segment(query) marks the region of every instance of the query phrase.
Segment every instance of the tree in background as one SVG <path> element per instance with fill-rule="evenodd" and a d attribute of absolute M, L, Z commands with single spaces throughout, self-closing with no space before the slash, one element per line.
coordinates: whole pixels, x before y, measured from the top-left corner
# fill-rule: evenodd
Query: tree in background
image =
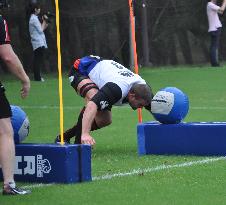
<path fill-rule="evenodd" d="M 66 1 L 60 1 L 60 12 L 62 55 L 63 70 L 67 71 L 74 59 L 89 54 L 94 54 L 102 56 L 106 58 L 113 59 L 129 67 L 129 9 L 127 0 L 116 0 L 112 1 L 106 0 L 68 0 Z M 181 0 L 155 0 L 151 1 L 147 1 L 148 37 L 149 41 L 150 59 L 153 65 L 168 65 L 206 63 L 208 62 L 208 51 L 209 43 L 207 30 L 206 1 L 200 0 L 193 1 Z M 26 11 L 29 1 L 27 0 L 11 0 L 11 8 L 3 13 L 10 26 L 10 33 L 12 37 L 12 45 L 23 63 L 26 70 L 31 72 L 32 52 L 28 30 L 28 20 L 26 16 Z M 57 72 L 56 27 L 54 18 L 52 18 L 49 28 L 46 32 L 46 36 L 49 48 L 47 62 L 48 68 L 45 72 Z M 138 61 L 142 65 L 142 36 L 141 19 L 142 1 L 136 1 L 136 35 L 138 54 Z M 43 12 L 49 11 L 55 14 L 55 1 L 51 0 L 40 0 Z M 226 59 L 226 35 L 223 34 L 221 40 L 221 60 Z M 225 16 L 221 16 L 221 20 L 224 25 Z"/>

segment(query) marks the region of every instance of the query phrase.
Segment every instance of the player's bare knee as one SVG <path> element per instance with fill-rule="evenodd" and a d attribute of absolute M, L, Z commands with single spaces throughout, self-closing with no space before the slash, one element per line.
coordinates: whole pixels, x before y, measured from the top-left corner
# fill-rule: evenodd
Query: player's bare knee
<path fill-rule="evenodd" d="M 99 127 L 104 127 L 109 126 L 112 122 L 112 120 L 110 116 L 106 117 L 107 115 L 105 117 L 96 119 L 96 121 Z"/>
<path fill-rule="evenodd" d="M 98 127 L 101 128 L 108 126 L 113 122 L 111 121 L 99 121 L 97 124 Z"/>
<path fill-rule="evenodd" d="M 110 126 L 108 125 L 112 124 L 112 119 L 108 119 L 105 123 L 105 126 Z"/>

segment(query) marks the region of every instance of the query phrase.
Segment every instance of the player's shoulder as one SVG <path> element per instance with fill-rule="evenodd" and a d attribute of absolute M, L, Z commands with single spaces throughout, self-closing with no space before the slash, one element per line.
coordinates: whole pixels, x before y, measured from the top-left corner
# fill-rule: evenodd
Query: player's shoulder
<path fill-rule="evenodd" d="M 36 14 L 31 14 L 29 21 L 29 23 L 32 23 L 39 22 L 38 16 L 34 15 Z"/>

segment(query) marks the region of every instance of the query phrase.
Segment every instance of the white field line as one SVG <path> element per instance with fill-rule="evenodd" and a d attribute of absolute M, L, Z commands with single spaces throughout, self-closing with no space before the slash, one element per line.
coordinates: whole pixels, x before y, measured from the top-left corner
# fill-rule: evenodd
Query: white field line
<path fill-rule="evenodd" d="M 226 158 L 226 157 L 219 157 L 217 158 L 207 158 L 202 160 L 194 161 L 193 161 L 182 163 L 171 165 L 162 165 L 154 167 L 147 168 L 141 169 L 142 168 L 132 170 L 128 172 L 111 174 L 103 175 L 104 176 L 92 177 L 93 181 L 97 180 L 110 179 L 117 177 L 123 177 L 127 176 L 136 175 L 153 172 L 169 169 L 194 166 L 195 165 L 206 164 L 217 161 L 221 160 L 225 160 Z"/>
<path fill-rule="evenodd" d="M 187 162 L 170 165 L 162 165 L 154 167 L 144 168 L 145 169 L 137 168 L 139 169 L 134 169 L 128 172 L 120 172 L 112 174 L 109 174 L 101 176 L 96 176 L 92 177 L 93 182 L 94 181 L 105 180 L 111 180 L 112 178 L 116 178 L 130 176 L 142 174 L 147 173 L 156 172 L 160 171 L 185 167 L 190 167 L 195 165 L 208 164 L 218 161 L 225 160 L 226 158 L 226 157 L 220 157 L 216 158 L 205 158 L 201 160 Z M 23 188 L 27 189 L 31 189 L 43 187 L 50 186 L 54 185 L 54 183 L 50 184 L 38 184 L 23 186 Z M 0 192 L 2 191 L 1 189 Z"/>
<path fill-rule="evenodd" d="M 45 105 L 41 106 L 19 106 L 23 109 L 59 109 L 59 106 L 50 106 Z M 226 110 L 226 107 L 207 107 L 203 106 L 205 107 L 190 107 L 190 109 L 197 110 Z M 64 106 L 63 108 L 67 110 L 79 109 L 83 107 L 81 106 Z M 114 108 L 131 108 L 128 106 L 123 106 L 117 107 L 119 106 L 114 106 Z"/>

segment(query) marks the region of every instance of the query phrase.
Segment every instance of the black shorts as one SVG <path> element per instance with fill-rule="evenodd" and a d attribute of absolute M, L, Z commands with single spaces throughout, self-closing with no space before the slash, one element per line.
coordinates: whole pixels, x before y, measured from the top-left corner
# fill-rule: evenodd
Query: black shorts
<path fill-rule="evenodd" d="M 113 105 L 119 101 L 122 97 L 122 93 L 121 89 L 117 84 L 110 82 L 108 82 L 97 92 L 91 100 L 92 101 L 97 105 L 99 111 L 104 110 L 108 110 L 110 111 Z"/>
<path fill-rule="evenodd" d="M 85 76 L 81 74 L 72 66 L 68 74 L 69 80 L 71 85 L 76 91 L 77 93 L 77 88 L 79 83 L 83 80 L 85 79 L 89 79 L 89 77 L 87 76 Z"/>
<path fill-rule="evenodd" d="M 4 88 L 1 84 L 0 82 L 0 119 L 4 118 L 8 118 L 12 116 L 11 108 L 9 103 L 5 95 L 5 92 Z"/>

